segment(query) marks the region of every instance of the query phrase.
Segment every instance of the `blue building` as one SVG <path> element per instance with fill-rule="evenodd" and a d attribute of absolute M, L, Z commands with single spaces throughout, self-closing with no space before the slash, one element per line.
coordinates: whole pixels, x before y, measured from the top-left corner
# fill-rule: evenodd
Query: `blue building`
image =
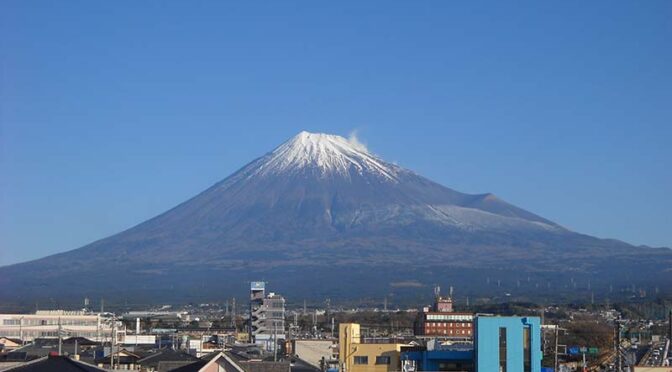
<path fill-rule="evenodd" d="M 401 359 L 402 366 L 407 366 L 403 370 L 410 371 L 474 371 L 474 350 L 473 345 L 466 346 L 461 345 L 455 346 L 442 346 L 432 349 L 428 349 L 421 347 L 402 348 Z"/>
<path fill-rule="evenodd" d="M 475 319 L 475 338 L 474 343 L 475 349 L 476 371 L 501 372 L 541 372 L 541 361 L 543 357 L 541 349 L 541 338 L 540 317 L 490 317 L 480 316 Z"/>
<path fill-rule="evenodd" d="M 400 356 L 403 371 L 457 371 L 480 372 L 541 372 L 541 362 L 542 358 L 540 317 L 511 317 L 477 316 L 474 321 L 475 331 L 474 344 L 442 344 L 434 340 L 429 342 L 426 347 L 421 346 L 403 347 Z"/>

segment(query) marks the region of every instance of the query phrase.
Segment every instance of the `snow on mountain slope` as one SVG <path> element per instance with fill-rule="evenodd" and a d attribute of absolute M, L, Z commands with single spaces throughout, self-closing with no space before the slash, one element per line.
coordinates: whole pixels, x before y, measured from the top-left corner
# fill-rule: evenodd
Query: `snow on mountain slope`
<path fill-rule="evenodd" d="M 171 232 L 183 231 L 186 235 L 195 221 L 204 221 L 233 238 L 251 233 L 262 223 L 266 230 L 296 231 L 302 235 L 322 236 L 327 233 L 346 233 L 351 230 L 423 224 L 428 224 L 438 228 L 449 226 L 471 231 L 492 229 L 497 231 L 514 230 L 548 230 L 565 231 L 562 227 L 541 217 L 507 203 L 490 194 L 474 195 L 461 193 L 438 184 L 411 171 L 385 161 L 371 153 L 355 140 L 333 135 L 301 132 L 265 155 L 253 161 L 209 189 L 171 211 L 152 220 L 149 224 L 155 229 L 162 230 L 169 226 Z"/>
<path fill-rule="evenodd" d="M 349 178 L 351 170 L 361 173 L 367 172 L 391 181 L 396 181 L 397 167 L 387 164 L 373 155 L 361 144 L 354 140 L 335 135 L 331 135 L 320 133 L 311 133 L 303 131 L 268 154 L 252 165 L 259 169 L 250 175 L 280 174 L 287 172 L 293 172 L 310 168 L 318 169 L 321 176 L 333 175 L 337 174 Z"/>

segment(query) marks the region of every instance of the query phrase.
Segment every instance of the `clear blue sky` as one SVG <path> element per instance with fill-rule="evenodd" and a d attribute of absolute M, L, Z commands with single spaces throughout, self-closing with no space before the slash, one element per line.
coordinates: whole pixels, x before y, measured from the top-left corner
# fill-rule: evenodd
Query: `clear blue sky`
<path fill-rule="evenodd" d="M 6 0 L 0 3 L 0 264 L 9 264 L 75 248 L 132 226 L 166 210 L 192 196 L 304 129 L 346 135 L 355 129 L 374 152 L 452 188 L 471 193 L 492 192 L 506 200 L 582 233 L 657 246 L 672 245 L 672 1 L 457 2 L 453 1 L 44 1 Z"/>

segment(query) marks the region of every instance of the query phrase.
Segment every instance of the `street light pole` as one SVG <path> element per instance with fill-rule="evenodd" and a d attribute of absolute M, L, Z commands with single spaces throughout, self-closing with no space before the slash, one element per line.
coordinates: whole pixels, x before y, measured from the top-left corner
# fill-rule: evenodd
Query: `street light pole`
<path fill-rule="evenodd" d="M 22 345 L 24 344 L 23 337 L 22 327 L 22 323 L 24 318 L 22 315 L 19 319 L 20 336 L 21 344 Z"/>

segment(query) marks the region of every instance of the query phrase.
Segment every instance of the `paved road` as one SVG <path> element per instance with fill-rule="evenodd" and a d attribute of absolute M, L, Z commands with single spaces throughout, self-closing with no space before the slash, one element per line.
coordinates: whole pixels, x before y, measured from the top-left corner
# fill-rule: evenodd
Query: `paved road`
<path fill-rule="evenodd" d="M 663 355 L 665 344 L 665 342 L 654 342 L 651 346 L 638 365 L 643 366 L 662 366 L 663 362 Z"/>

